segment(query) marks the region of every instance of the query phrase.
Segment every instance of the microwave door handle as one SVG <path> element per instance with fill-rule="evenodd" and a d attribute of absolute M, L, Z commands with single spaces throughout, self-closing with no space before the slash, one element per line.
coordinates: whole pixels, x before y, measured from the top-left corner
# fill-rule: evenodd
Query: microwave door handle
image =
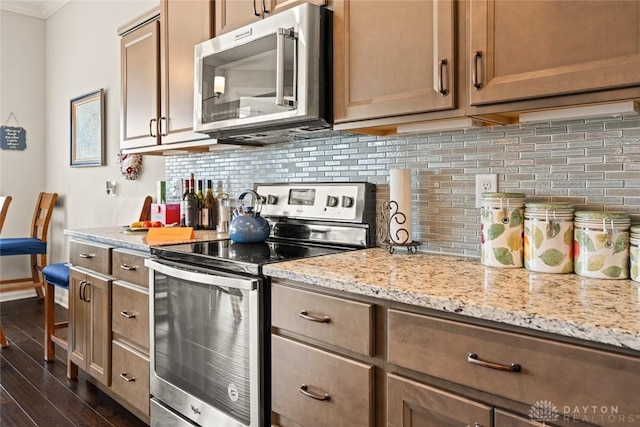
<path fill-rule="evenodd" d="M 295 109 L 297 102 L 297 94 L 295 91 L 296 101 L 289 101 L 284 98 L 284 83 L 285 61 L 285 38 L 292 38 L 294 41 L 294 87 L 297 86 L 297 36 L 293 30 L 294 29 L 278 28 L 277 35 L 277 41 L 276 50 L 277 54 L 276 63 L 276 105 Z"/>

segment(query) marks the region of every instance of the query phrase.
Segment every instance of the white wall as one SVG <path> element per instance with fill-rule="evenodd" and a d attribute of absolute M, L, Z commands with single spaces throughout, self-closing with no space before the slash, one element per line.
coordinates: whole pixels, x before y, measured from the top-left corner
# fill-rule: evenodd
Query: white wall
<path fill-rule="evenodd" d="M 0 10 L 0 125 L 18 126 L 14 119 L 7 121 L 11 113 L 15 115 L 21 127 L 26 130 L 26 150 L 0 150 L 0 194 L 13 197 L 2 232 L 2 237 L 19 237 L 28 235 L 35 202 L 38 194 L 45 186 L 45 160 L 46 148 L 45 123 L 45 22 L 40 19 Z M 5 278 L 30 276 L 27 257 L 0 257 L 0 275 Z"/>
<path fill-rule="evenodd" d="M 50 225 L 49 262 L 59 262 L 68 260 L 68 239 L 63 233 L 63 229 L 75 229 L 108 225 L 117 199 L 105 193 L 105 181 L 116 180 L 118 195 L 155 195 L 156 181 L 164 178 L 164 158 L 147 156 L 143 160 L 143 173 L 137 181 L 128 181 L 121 175 L 117 159 L 120 125 L 120 39 L 117 33 L 118 27 L 158 5 L 158 1 L 93 1 L 73 0 L 45 21 L 1 10 L 2 18 L 0 64 L 2 100 L 1 121 L 12 111 L 27 130 L 27 150 L 20 152 L 1 151 L 0 165 L 1 171 L 0 193 L 14 196 L 2 237 L 28 233 L 34 202 L 39 191 L 57 192 L 60 197 Z M 70 100 L 101 88 L 105 90 L 106 109 L 105 118 L 106 140 L 106 166 L 73 168 L 69 166 L 70 150 Z M 12 266 L 18 263 L 6 256 L 2 263 L 2 277 L 11 277 L 5 269 L 8 260 Z"/>

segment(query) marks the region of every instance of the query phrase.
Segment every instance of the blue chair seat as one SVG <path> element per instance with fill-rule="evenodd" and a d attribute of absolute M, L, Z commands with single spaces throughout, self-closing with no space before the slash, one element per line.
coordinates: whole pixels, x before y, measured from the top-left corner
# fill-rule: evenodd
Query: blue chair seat
<path fill-rule="evenodd" d="M 45 282 L 68 290 L 69 284 L 69 266 L 65 263 L 54 263 L 48 265 L 43 269 L 43 273 Z"/>
<path fill-rule="evenodd" d="M 45 254 L 47 251 L 47 244 L 38 238 L 2 238 L 0 241 L 0 256 L 18 255 L 41 254 Z"/>

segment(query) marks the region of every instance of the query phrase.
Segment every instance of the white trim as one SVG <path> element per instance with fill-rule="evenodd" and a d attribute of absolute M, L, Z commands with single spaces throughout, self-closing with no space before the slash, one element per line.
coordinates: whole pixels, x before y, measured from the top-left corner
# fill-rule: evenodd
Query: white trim
<path fill-rule="evenodd" d="M 2 0 L 0 3 L 0 9 L 16 13 L 34 17 L 46 20 L 69 2 L 71 0 Z"/>

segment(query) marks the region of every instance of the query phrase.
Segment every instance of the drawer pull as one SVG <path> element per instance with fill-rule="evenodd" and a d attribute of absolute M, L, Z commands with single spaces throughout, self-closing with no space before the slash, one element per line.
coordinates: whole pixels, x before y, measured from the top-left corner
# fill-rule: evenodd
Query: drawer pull
<path fill-rule="evenodd" d="M 132 266 L 125 264 L 123 264 L 119 267 L 123 270 L 130 271 L 135 271 L 137 268 L 137 266 Z"/>
<path fill-rule="evenodd" d="M 79 256 L 81 258 L 91 259 L 91 258 L 95 257 L 95 254 L 87 253 L 80 253 Z"/>
<path fill-rule="evenodd" d="M 319 317 L 307 314 L 309 312 L 305 310 L 301 310 L 299 314 L 300 317 L 306 320 L 322 323 L 330 323 L 331 319 L 327 316 Z"/>
<path fill-rule="evenodd" d="M 120 378 L 127 382 L 133 382 L 135 381 L 135 377 L 129 377 L 127 373 L 125 372 L 124 372 L 120 374 Z"/>
<path fill-rule="evenodd" d="M 493 369 L 510 372 L 521 372 L 521 365 L 513 362 L 508 365 L 499 364 L 479 359 L 477 354 L 473 353 L 468 353 L 467 361 L 475 365 L 488 368 Z"/>
<path fill-rule="evenodd" d="M 136 314 L 134 313 L 131 314 L 126 311 L 128 310 L 124 310 L 120 312 L 121 316 L 131 319 L 132 318 L 136 318 Z"/>
<path fill-rule="evenodd" d="M 317 400 L 324 401 L 329 401 L 330 399 L 330 395 L 326 393 L 324 393 L 321 395 L 313 393 L 309 391 L 308 392 L 308 387 L 306 384 L 302 384 L 299 389 L 300 393 L 301 393 L 306 396 Z"/>

